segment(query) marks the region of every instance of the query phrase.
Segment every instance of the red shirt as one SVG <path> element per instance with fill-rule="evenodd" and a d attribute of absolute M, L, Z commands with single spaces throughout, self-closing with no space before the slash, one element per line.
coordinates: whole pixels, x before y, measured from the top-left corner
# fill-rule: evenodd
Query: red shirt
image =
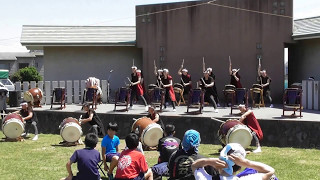
<path fill-rule="evenodd" d="M 254 115 L 252 111 L 244 120 L 244 124 L 248 126 L 251 130 L 255 132 L 259 140 L 262 140 L 263 138 L 263 133 L 260 126 L 258 121 Z"/>
<path fill-rule="evenodd" d="M 145 159 L 144 155 L 140 152 L 135 150 L 128 149 L 123 151 L 122 152 L 119 158 L 116 174 L 115 178 L 127 179 L 131 179 L 136 177 L 138 176 L 140 172 L 145 172 L 148 170 L 148 166 Z"/>

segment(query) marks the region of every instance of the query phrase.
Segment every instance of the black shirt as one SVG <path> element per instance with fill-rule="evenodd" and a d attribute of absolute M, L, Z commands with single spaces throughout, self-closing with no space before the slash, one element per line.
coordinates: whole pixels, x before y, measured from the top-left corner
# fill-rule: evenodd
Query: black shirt
<path fill-rule="evenodd" d="M 91 121 L 87 122 L 91 125 L 97 125 L 98 127 L 99 134 L 103 135 L 104 136 L 105 136 L 105 132 L 103 124 L 99 117 L 96 113 L 95 111 L 91 110 L 89 110 L 84 116 L 83 118 L 85 119 L 90 117 L 90 112 L 94 113 L 93 114 L 93 117 Z"/>
<path fill-rule="evenodd" d="M 160 156 L 161 162 L 168 162 L 170 157 L 173 153 L 179 149 L 179 147 L 181 140 L 175 137 L 171 136 L 166 136 L 168 137 L 164 137 L 159 140 L 158 149 L 159 153 L 160 151 Z"/>
<path fill-rule="evenodd" d="M 204 86 L 203 81 L 208 85 L 212 83 L 213 81 L 214 83 L 214 79 L 213 78 L 209 76 L 207 80 L 206 81 L 205 77 L 204 77 L 200 79 L 201 85 L 201 87 L 204 91 L 205 89 L 205 96 L 215 95 L 213 88 L 214 87 L 205 87 L 205 84 Z"/>
<path fill-rule="evenodd" d="M 194 161 L 205 157 L 199 154 L 198 154 L 193 151 L 192 150 L 187 153 L 182 149 L 180 149 L 174 153 L 170 159 L 170 161 L 168 164 L 169 172 L 170 176 L 170 180 L 176 179 L 183 180 L 194 180 L 195 178 L 192 171 L 191 166 Z M 206 166 L 205 169 L 208 174 L 212 176 L 212 179 L 217 180 L 219 180 L 219 174 L 217 170 L 210 166 Z"/>
<path fill-rule="evenodd" d="M 268 83 L 269 80 L 269 84 L 271 82 L 271 78 L 267 76 L 266 77 L 260 76 L 259 79 L 259 84 L 262 84 L 260 85 Z M 264 91 L 269 90 L 270 90 L 270 86 L 269 88 L 270 85 L 268 85 L 264 87 L 263 88 Z"/>
<path fill-rule="evenodd" d="M 32 118 L 28 120 L 24 120 L 28 123 L 32 123 L 33 121 L 38 122 L 37 116 L 36 116 L 35 112 L 31 111 L 33 114 Z M 24 118 L 28 116 L 29 114 L 29 110 L 27 110 L 21 109 L 19 112 L 20 115 Z"/>

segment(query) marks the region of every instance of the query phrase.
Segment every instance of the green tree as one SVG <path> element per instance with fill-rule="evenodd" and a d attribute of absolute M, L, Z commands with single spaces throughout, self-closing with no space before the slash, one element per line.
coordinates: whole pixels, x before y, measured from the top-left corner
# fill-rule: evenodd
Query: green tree
<path fill-rule="evenodd" d="M 42 79 L 42 78 L 37 71 L 35 67 L 27 67 L 20 69 L 20 70 L 13 74 L 13 77 L 12 75 L 11 79 L 13 82 L 19 81 L 23 82 L 24 81 L 41 81 Z"/>

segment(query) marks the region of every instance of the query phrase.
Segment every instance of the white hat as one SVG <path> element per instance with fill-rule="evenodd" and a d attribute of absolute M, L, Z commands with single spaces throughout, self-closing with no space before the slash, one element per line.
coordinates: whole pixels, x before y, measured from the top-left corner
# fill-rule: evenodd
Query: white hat
<path fill-rule="evenodd" d="M 188 70 L 184 68 L 183 70 L 182 68 L 182 72 L 188 72 Z"/>
<path fill-rule="evenodd" d="M 168 74 L 169 70 L 167 69 L 163 69 L 163 72 L 167 72 Z"/>
<path fill-rule="evenodd" d="M 212 70 L 212 68 L 208 67 L 210 68 L 206 68 L 208 69 L 206 70 L 211 72 Z"/>
<path fill-rule="evenodd" d="M 141 71 L 142 70 L 138 69 L 135 71 L 141 73 Z"/>
<path fill-rule="evenodd" d="M 234 155 L 238 157 L 245 158 L 246 156 L 246 152 L 245 150 L 240 144 L 236 143 L 230 143 L 228 144 L 224 147 L 220 153 L 220 157 L 221 156 L 223 157 L 228 156 L 228 153 L 231 149 L 232 150 L 234 151 L 231 153 L 229 153 L 230 155 Z"/>
<path fill-rule="evenodd" d="M 206 70 L 202 73 L 207 74 L 208 73 L 209 75 L 209 71 L 207 70 Z"/>
<path fill-rule="evenodd" d="M 135 66 L 130 67 L 133 69 L 137 69 L 137 67 Z"/>
<path fill-rule="evenodd" d="M 162 69 L 158 69 L 158 72 L 163 72 L 163 70 Z"/>

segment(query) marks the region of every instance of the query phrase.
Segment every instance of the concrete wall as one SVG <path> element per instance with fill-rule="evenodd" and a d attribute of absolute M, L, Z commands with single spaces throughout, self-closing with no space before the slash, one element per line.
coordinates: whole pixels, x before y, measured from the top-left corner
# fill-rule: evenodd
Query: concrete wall
<path fill-rule="evenodd" d="M 274 120 L 261 120 L 260 118 L 259 122 L 264 134 L 264 138 L 262 142 L 262 146 L 288 147 L 311 148 L 320 148 L 320 129 L 319 122 L 311 122 L 307 121 L 301 122 L 293 120 L 294 121 Z M 202 143 L 216 144 L 220 144 L 217 133 L 220 127 L 221 123 L 206 117 L 192 117 L 170 116 L 162 116 L 161 118 L 165 124 L 170 123 L 175 125 L 177 134 L 175 135 L 182 139 L 185 131 L 191 128 L 200 131 Z M 73 113 L 69 112 L 39 111 L 35 111 L 39 120 L 38 127 L 40 133 L 60 134 L 58 127 L 64 118 L 70 117 L 79 118 L 82 113 L 78 112 Z M 98 114 L 106 129 L 108 122 L 117 122 L 120 128 L 117 134 L 122 140 L 131 131 L 132 121 L 133 118 L 138 118 L 137 115 L 109 114 Z M 83 129 L 85 135 L 88 132 L 89 126 L 84 124 Z M 254 146 L 254 139 L 252 142 Z M 227 121 L 227 118 L 223 119 Z"/>
<path fill-rule="evenodd" d="M 130 77 L 131 72 L 132 60 L 134 57 L 135 61 L 135 65 L 141 68 L 141 58 L 142 60 L 141 49 L 134 47 L 44 47 L 44 65 L 45 69 L 44 74 L 44 81 L 75 80 L 84 80 L 90 77 L 95 77 L 100 79 L 107 79 L 109 75 L 109 71 L 112 69 L 114 70 L 110 79 L 111 85 L 111 89 L 116 89 L 125 85 L 124 81 L 128 82 L 126 77 Z"/>
<path fill-rule="evenodd" d="M 232 62 L 234 68 L 241 68 L 240 73 L 243 86 L 249 88 L 256 82 L 258 61 L 256 56 L 262 54 L 262 64 L 263 68 L 267 69 L 268 73 L 273 80 L 271 86 L 273 99 L 280 103 L 284 87 L 284 44 L 291 42 L 292 26 L 292 18 L 281 17 L 231 9 L 209 5 L 199 6 L 150 15 L 140 16 L 136 18 L 137 33 L 137 47 L 143 48 L 143 69 L 146 74 L 152 74 L 153 70 L 153 62 L 155 59 L 158 67 L 166 67 L 170 70 L 175 82 L 180 82 L 177 72 L 180 66 L 182 59 L 185 59 L 185 66 L 189 71 L 192 76 L 194 87 L 196 82 L 202 75 L 202 57 L 205 57 L 206 67 L 212 67 L 216 77 L 216 84 L 221 97 L 224 86 L 230 82 L 230 77 L 228 71 L 229 63 L 228 56 L 231 56 Z M 215 3 L 246 9 L 271 13 L 275 10 L 279 13 L 280 9 L 285 9 L 285 16 L 292 16 L 292 12 L 293 4 L 292 0 L 283 0 L 285 7 L 280 6 L 280 1 L 272 0 L 229 0 L 221 1 L 219 0 Z M 204 3 L 204 1 L 189 2 L 136 6 L 136 15 L 143 14 Z M 153 75 L 147 78 L 147 83 L 154 83 L 155 79 Z M 257 49 L 257 43 L 262 45 L 261 49 Z M 164 61 L 160 61 L 160 57 L 163 57 Z M 272 3 L 277 2 L 277 7 Z"/>
<path fill-rule="evenodd" d="M 289 50 L 289 65 L 288 63 L 289 69 L 288 68 L 289 74 L 289 84 L 291 84 L 295 82 L 300 82 L 300 84 L 302 80 L 306 80 L 310 77 L 313 76 L 316 80 L 320 80 L 319 68 L 320 66 L 320 39 L 312 39 L 308 40 L 300 40 L 295 44 L 290 45 Z"/>

